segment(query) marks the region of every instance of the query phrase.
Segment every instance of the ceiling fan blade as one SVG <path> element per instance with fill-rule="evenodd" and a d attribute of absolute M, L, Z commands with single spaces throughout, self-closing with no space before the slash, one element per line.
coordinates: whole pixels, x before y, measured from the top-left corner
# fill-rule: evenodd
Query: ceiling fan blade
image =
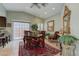
<path fill-rule="evenodd" d="M 41 6 L 43 6 L 46 7 L 46 5 L 47 3 L 32 3 L 31 9 L 34 6 L 38 7 L 38 8 L 41 8 Z M 41 4 L 39 5 L 39 4 Z M 40 5 L 42 5 L 40 6 Z"/>
<path fill-rule="evenodd" d="M 41 7 L 37 4 L 36 6 L 39 8 Z"/>
<path fill-rule="evenodd" d="M 31 6 L 31 9 L 34 5 L 33 3 Z"/>
<path fill-rule="evenodd" d="M 42 3 L 41 5 L 45 7 L 46 7 L 47 3 Z"/>
<path fill-rule="evenodd" d="M 45 7 L 46 6 L 43 2 L 41 5 Z"/>
<path fill-rule="evenodd" d="M 31 8 L 34 6 L 38 7 L 39 8 L 41 7 L 37 4 L 39 3 L 32 3 Z"/>

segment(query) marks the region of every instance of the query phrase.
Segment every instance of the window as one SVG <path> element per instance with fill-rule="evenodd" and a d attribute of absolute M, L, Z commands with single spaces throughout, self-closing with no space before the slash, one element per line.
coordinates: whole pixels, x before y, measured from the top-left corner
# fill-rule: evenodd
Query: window
<path fill-rule="evenodd" d="M 40 31 L 44 30 L 44 24 L 42 23 L 37 24 L 38 26 L 38 30 L 42 30 Z"/>

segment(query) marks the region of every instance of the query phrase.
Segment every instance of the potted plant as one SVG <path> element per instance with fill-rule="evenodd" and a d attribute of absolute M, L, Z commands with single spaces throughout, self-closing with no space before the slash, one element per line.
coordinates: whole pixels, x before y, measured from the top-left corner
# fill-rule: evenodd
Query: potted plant
<path fill-rule="evenodd" d="M 37 24 L 33 24 L 31 27 L 33 31 L 37 31 L 38 27 L 38 25 Z"/>
<path fill-rule="evenodd" d="M 64 35 L 60 37 L 58 38 L 60 39 L 58 39 L 61 44 L 62 42 L 62 55 L 66 55 L 64 56 L 70 55 L 74 55 L 75 50 L 74 52 L 75 46 L 75 42 L 79 39 L 71 35 Z"/>
<path fill-rule="evenodd" d="M 49 35 L 50 37 L 50 33 L 46 33 L 45 36 L 47 40 Z"/>
<path fill-rule="evenodd" d="M 66 45 L 71 45 L 77 40 L 79 40 L 75 37 L 70 35 L 64 35 L 60 37 L 59 36 L 59 41 Z"/>
<path fill-rule="evenodd" d="M 33 35 L 32 33 L 33 36 L 37 36 L 38 32 L 37 29 L 38 31 L 38 25 L 37 24 L 33 24 L 31 27 L 32 31 Z"/>

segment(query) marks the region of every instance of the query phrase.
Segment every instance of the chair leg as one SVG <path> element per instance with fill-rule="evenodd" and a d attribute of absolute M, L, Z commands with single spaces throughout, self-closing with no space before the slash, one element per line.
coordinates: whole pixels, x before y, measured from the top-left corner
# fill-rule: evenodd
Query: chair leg
<path fill-rule="evenodd" d="M 4 37 L 2 40 L 2 45 L 4 49 L 4 47 L 6 42 Z"/>
<path fill-rule="evenodd" d="M 61 50 L 60 55 L 62 55 L 62 44 L 60 42 L 60 48 Z"/>
<path fill-rule="evenodd" d="M 0 41 L 0 45 L 1 47 L 1 43 Z"/>
<path fill-rule="evenodd" d="M 5 38 L 7 39 L 5 39 L 7 44 L 8 44 L 8 37 Z"/>

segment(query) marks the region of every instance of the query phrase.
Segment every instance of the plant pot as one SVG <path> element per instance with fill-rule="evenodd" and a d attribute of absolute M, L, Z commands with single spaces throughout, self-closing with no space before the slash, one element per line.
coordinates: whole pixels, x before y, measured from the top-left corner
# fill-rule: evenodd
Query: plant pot
<path fill-rule="evenodd" d="M 46 36 L 46 39 L 48 39 L 48 36 Z"/>
<path fill-rule="evenodd" d="M 63 47 L 62 51 L 62 55 L 65 56 L 74 56 L 75 54 L 75 45 L 74 44 L 70 45 L 62 44 L 62 49 Z"/>

